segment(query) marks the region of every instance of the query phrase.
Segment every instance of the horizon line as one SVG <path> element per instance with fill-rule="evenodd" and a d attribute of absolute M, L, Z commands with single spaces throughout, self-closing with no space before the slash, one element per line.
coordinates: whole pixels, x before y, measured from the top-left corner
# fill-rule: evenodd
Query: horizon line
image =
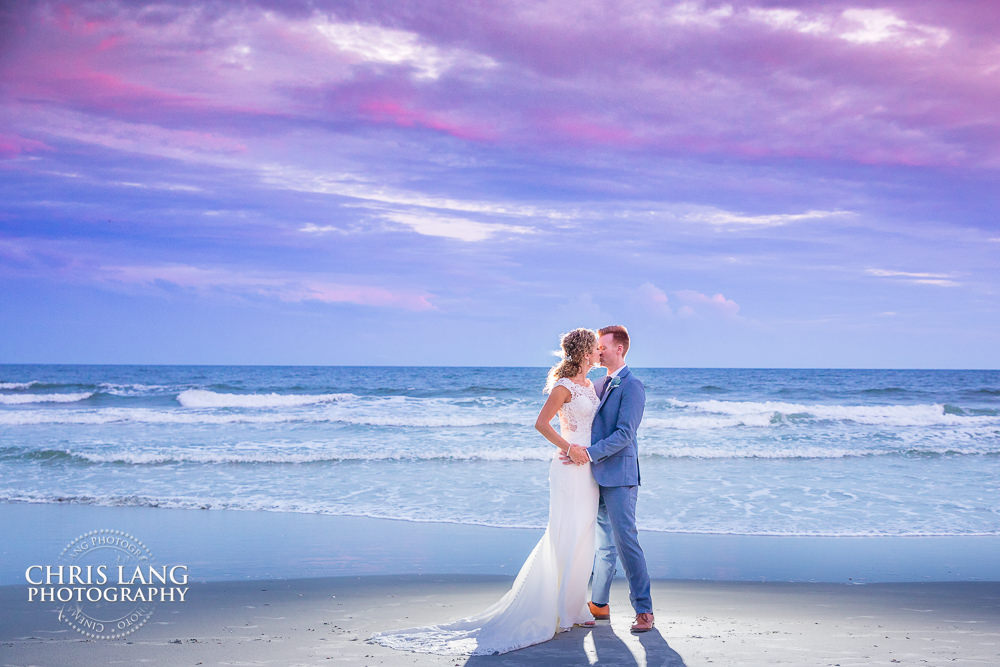
<path fill-rule="evenodd" d="M 114 366 L 179 367 L 259 367 L 292 368 L 479 368 L 514 369 L 526 368 L 541 369 L 552 367 L 544 365 L 484 365 L 450 364 L 318 364 L 248 363 L 145 363 L 123 362 L 104 363 L 90 362 L 0 362 L 0 366 Z M 998 372 L 1000 368 L 940 367 L 864 367 L 842 366 L 837 367 L 803 366 L 652 366 L 636 365 L 632 368 L 656 370 L 839 370 L 876 371 L 975 371 Z"/>

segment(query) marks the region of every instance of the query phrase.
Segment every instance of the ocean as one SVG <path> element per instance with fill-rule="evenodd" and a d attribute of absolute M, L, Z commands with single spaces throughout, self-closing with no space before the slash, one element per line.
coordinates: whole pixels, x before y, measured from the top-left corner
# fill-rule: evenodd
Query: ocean
<path fill-rule="evenodd" d="M 54 503 L 312 513 L 498 526 L 544 527 L 548 508 L 547 468 L 555 450 L 532 427 L 544 397 L 545 368 L 42 365 L 0 365 L 0 502 Z M 639 436 L 641 484 L 637 514 L 640 530 L 670 533 L 839 536 L 1000 536 L 1000 371 L 926 370 L 632 369 L 647 387 L 647 405 Z"/>

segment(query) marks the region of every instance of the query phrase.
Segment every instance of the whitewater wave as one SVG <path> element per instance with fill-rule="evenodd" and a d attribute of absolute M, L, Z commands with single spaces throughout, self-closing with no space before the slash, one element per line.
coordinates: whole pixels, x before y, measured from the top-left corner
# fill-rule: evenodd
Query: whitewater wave
<path fill-rule="evenodd" d="M 118 383 L 102 382 L 98 386 L 102 392 L 112 395 L 119 396 L 140 396 L 151 393 L 162 392 L 173 390 L 174 387 L 165 385 L 134 383 Z"/>
<path fill-rule="evenodd" d="M 0 448 L 0 461 L 12 462 L 17 460 L 40 463 L 152 465 L 175 464 L 297 464 L 371 462 L 493 462 L 504 463 L 548 461 L 555 455 L 554 449 L 544 447 L 512 447 L 500 449 L 432 448 L 413 451 L 397 448 L 378 451 L 353 449 L 346 450 L 332 443 L 314 443 L 278 444 L 256 443 L 211 448 L 203 447 L 175 447 L 169 450 L 158 450 L 30 449 L 18 447 Z M 1000 456 L 1000 447 L 974 444 L 964 446 L 952 444 L 936 448 L 929 447 L 889 448 L 884 449 L 826 448 L 818 446 L 774 447 L 643 446 L 639 457 L 645 461 L 689 459 L 718 460 L 766 459 L 770 460 L 835 459 L 877 457 L 929 458 L 975 456 Z"/>
<path fill-rule="evenodd" d="M 168 452 L 156 451 L 114 451 L 104 452 L 62 449 L 29 450 L 0 456 L 0 460 L 21 459 L 50 462 L 74 462 L 79 463 L 149 465 L 187 463 L 210 464 L 282 464 L 417 461 L 482 461 L 503 462 L 551 460 L 555 451 L 541 448 L 513 448 L 502 450 L 469 452 L 458 450 L 435 450 L 414 452 L 392 451 L 377 452 L 363 451 L 343 452 L 321 446 L 310 448 L 299 446 L 294 450 L 259 447 L 243 449 L 236 447 L 222 450 L 178 448 Z"/>
<path fill-rule="evenodd" d="M 191 389 L 180 393 L 177 397 L 178 402 L 183 406 L 189 408 L 270 408 L 291 407 L 334 402 L 357 397 L 353 394 L 345 393 L 317 394 L 280 394 L 276 393 L 262 394 L 243 394 L 221 393 L 198 389 Z"/>
<path fill-rule="evenodd" d="M 359 395 L 352 393 L 298 394 L 272 393 L 253 393 L 247 394 L 223 393 L 199 389 L 191 389 L 181 392 L 177 397 L 178 402 L 185 407 L 200 408 L 250 408 L 293 407 L 311 405 L 325 405 L 349 402 L 355 405 L 364 404 L 376 407 L 380 410 L 393 409 L 408 406 L 424 409 L 438 407 L 453 409 L 472 407 L 488 407 L 492 408 L 521 402 L 490 396 L 465 396 L 459 397 L 386 395 Z"/>
<path fill-rule="evenodd" d="M 98 425 L 122 423 L 175 424 L 200 424 L 213 425 L 247 423 L 261 424 L 317 421 L 322 422 L 330 420 L 324 419 L 309 420 L 296 415 L 276 413 L 272 414 L 202 414 L 144 408 L 107 408 L 99 410 L 94 410 L 4 411 L 0 411 L 0 424 L 12 426 L 50 424 L 85 425 Z"/>
<path fill-rule="evenodd" d="M 178 410 L 159 410 L 148 408 L 106 408 L 97 410 L 0 411 L 0 425 L 15 426 L 51 424 L 99 425 L 122 423 L 208 425 L 243 424 L 278 424 L 285 423 L 308 424 L 342 424 L 356 426 L 431 428 L 465 428 L 483 426 L 522 426 L 528 423 L 526 418 L 501 416 L 484 411 L 474 414 L 451 414 L 429 415 L 425 414 L 377 415 L 352 414 L 349 410 L 333 412 L 315 412 L 296 414 L 280 412 L 260 413 L 218 413 L 186 412 Z"/>
<path fill-rule="evenodd" d="M 28 389 L 40 383 L 37 381 L 30 381 L 28 382 L 0 382 L 0 390 L 15 390 Z"/>
<path fill-rule="evenodd" d="M 949 444 L 941 447 L 918 447 L 873 449 L 824 447 L 820 446 L 771 447 L 751 447 L 743 448 L 696 446 L 675 446 L 668 449 L 645 447 L 645 452 L 640 453 L 640 458 L 693 459 L 760 459 L 783 460 L 810 459 L 835 459 L 877 457 L 931 458 L 951 456 L 1000 456 L 1000 450 L 996 447 L 973 445 L 965 446 Z"/>
<path fill-rule="evenodd" d="M 85 392 L 81 393 L 32 394 L 0 394 L 0 404 L 13 405 L 36 403 L 67 403 L 85 400 L 94 395 L 94 392 Z"/>
<path fill-rule="evenodd" d="M 743 424 L 761 426 L 799 420 L 819 420 L 848 421 L 867 425 L 902 426 L 967 425 L 974 423 L 996 422 L 995 416 L 968 416 L 962 411 L 943 404 L 895 405 L 846 405 L 804 404 L 770 401 L 761 402 L 708 400 L 704 401 L 686 401 L 672 398 L 667 401 L 672 407 L 694 409 L 704 413 L 738 418 L 738 423 L 730 424 L 721 419 L 714 427 Z M 704 426 L 712 427 L 711 419 L 705 419 Z M 649 424 L 659 424 L 651 420 Z"/>
<path fill-rule="evenodd" d="M 437 428 L 466 428 L 480 426 L 524 425 L 525 421 L 512 421 L 499 415 L 484 414 L 476 415 L 459 415 L 451 414 L 435 416 L 431 415 L 360 415 L 340 414 L 331 416 L 331 421 L 364 426 L 394 427 Z"/>
<path fill-rule="evenodd" d="M 769 427 L 782 422 L 780 417 L 776 417 L 774 413 L 759 413 L 736 416 L 692 415 L 684 415 L 669 417 L 647 417 L 642 422 L 642 428 L 659 428 L 685 430 L 700 430 L 739 427 L 739 426 L 756 427 Z"/>

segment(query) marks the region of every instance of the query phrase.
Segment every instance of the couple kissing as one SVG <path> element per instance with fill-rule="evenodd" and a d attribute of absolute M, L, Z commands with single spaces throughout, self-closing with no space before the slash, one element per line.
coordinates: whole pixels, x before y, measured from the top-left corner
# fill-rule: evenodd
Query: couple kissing
<path fill-rule="evenodd" d="M 640 480 L 636 434 L 645 406 L 645 388 L 624 362 L 631 343 L 625 326 L 611 325 L 596 332 L 580 327 L 561 338 L 562 360 L 550 370 L 545 390 L 548 395 L 534 426 L 556 449 L 549 467 L 549 518 L 546 530 L 518 572 L 511 589 L 489 608 L 475 615 L 448 623 L 375 634 L 370 641 L 393 648 L 446 655 L 489 655 L 507 652 L 552 639 L 555 634 L 610 618 L 609 596 L 617 560 L 621 561 L 629 585 L 630 599 L 636 615 L 632 632 L 644 632 L 654 628 L 650 582 L 635 523 L 637 493 Z M 599 364 L 608 374 L 595 383 L 588 380 L 588 372 Z M 558 415 L 559 431 L 550 423 Z"/>

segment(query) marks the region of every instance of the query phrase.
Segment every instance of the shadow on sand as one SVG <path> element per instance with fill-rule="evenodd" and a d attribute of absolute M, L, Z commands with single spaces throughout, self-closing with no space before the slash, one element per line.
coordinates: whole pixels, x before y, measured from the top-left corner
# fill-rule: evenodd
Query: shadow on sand
<path fill-rule="evenodd" d="M 685 667 L 685 663 L 680 655 L 671 648 L 657 629 L 644 633 L 630 635 L 629 645 L 619 637 L 608 622 L 599 623 L 593 628 L 575 628 L 569 632 L 559 634 L 551 640 L 502 655 L 492 656 L 475 656 L 468 658 L 465 667 L 521 665 L 559 666 L 600 665 L 631 667 Z"/>

